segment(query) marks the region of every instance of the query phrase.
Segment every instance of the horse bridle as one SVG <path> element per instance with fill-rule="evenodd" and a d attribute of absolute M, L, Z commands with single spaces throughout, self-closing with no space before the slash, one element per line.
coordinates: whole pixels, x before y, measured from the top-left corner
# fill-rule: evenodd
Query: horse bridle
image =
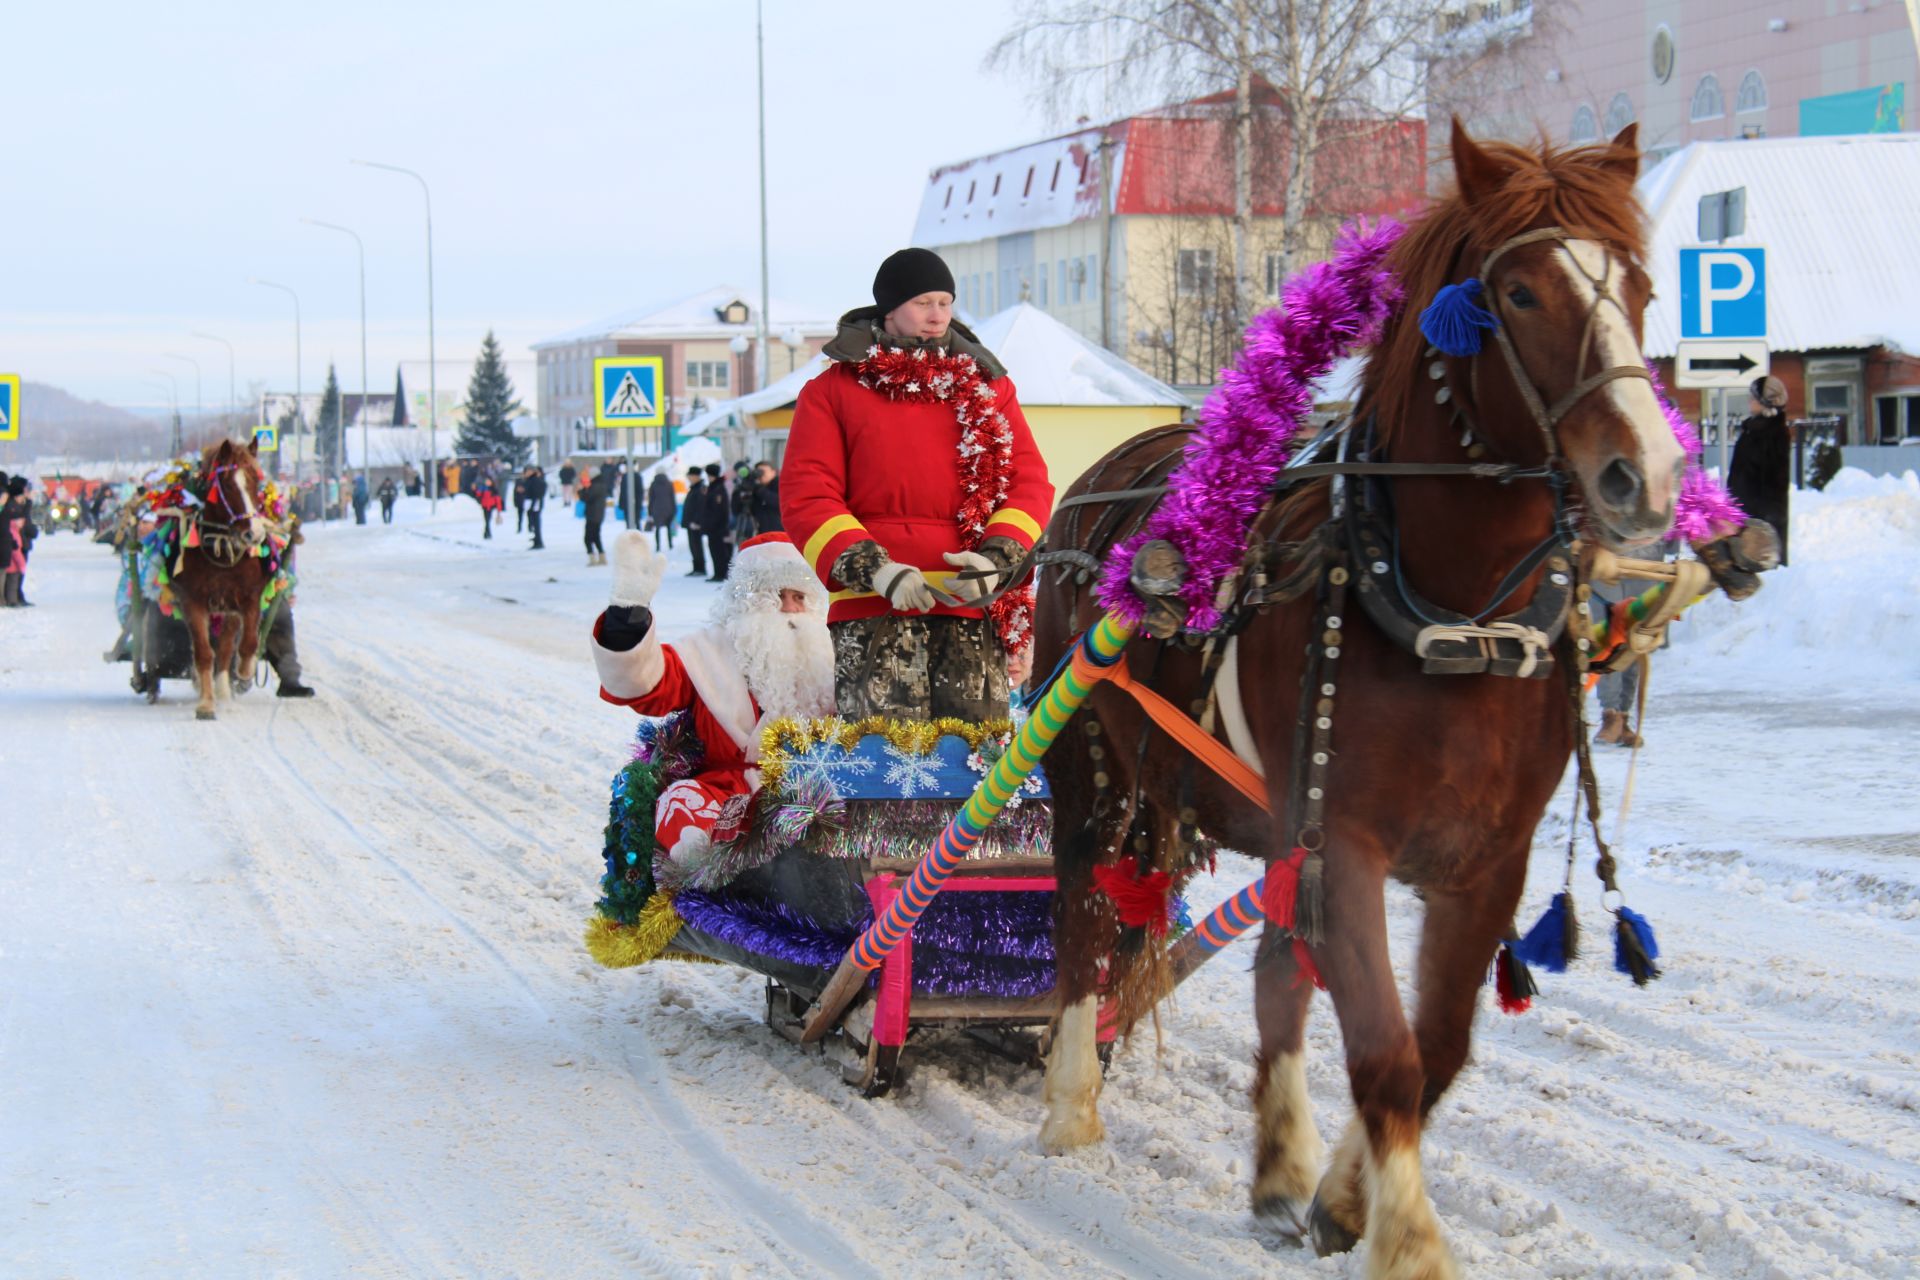
<path fill-rule="evenodd" d="M 1603 272 L 1597 279 L 1570 250 L 1564 255 L 1594 288 L 1594 297 L 1583 323 L 1575 385 L 1548 407 L 1510 337 L 1505 322 L 1495 324 L 1491 330 L 1514 383 L 1545 442 L 1549 465 L 1558 465 L 1561 458 L 1557 429 L 1561 421 L 1591 392 L 1622 378 L 1637 378 L 1652 382 L 1652 373 L 1642 364 L 1613 366 L 1583 377 L 1594 328 L 1602 305 L 1611 305 L 1630 323 L 1628 312 L 1610 285 L 1615 256 L 1606 252 Z M 1492 273 L 1499 260 L 1514 249 L 1549 241 L 1563 245 L 1578 238 L 1559 226 L 1548 226 L 1517 235 L 1500 244 L 1485 257 L 1477 274 L 1483 298 L 1492 299 Z M 1474 362 L 1471 385 L 1476 408 L 1480 402 L 1477 358 Z"/>
<path fill-rule="evenodd" d="M 250 490 L 244 485 L 237 486 L 244 509 L 236 513 L 220 483 L 223 472 L 240 470 L 239 465 L 231 463 L 211 469 L 209 477 L 209 502 L 202 505 L 198 522 L 201 529 L 203 550 L 213 562 L 223 567 L 230 567 L 260 545 L 264 537 L 264 530 L 258 521 Z M 210 520 L 207 515 L 214 500 L 233 518 L 223 522 Z M 244 526 L 239 534 L 234 532 L 237 523 Z"/>

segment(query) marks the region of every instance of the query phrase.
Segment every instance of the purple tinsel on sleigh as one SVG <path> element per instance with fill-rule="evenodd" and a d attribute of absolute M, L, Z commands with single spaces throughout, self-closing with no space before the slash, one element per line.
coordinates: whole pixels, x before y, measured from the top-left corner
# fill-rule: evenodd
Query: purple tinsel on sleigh
<path fill-rule="evenodd" d="M 1148 540 L 1172 541 L 1185 558 L 1188 574 L 1182 589 L 1189 627 L 1204 630 L 1218 622 L 1214 596 L 1221 581 L 1241 560 L 1246 529 L 1265 501 L 1312 407 L 1312 388 L 1346 353 L 1373 342 L 1402 298 L 1402 289 L 1384 259 L 1405 228 L 1389 219 L 1374 226 L 1350 225 L 1340 233 L 1332 259 L 1299 273 L 1285 284 L 1280 306 L 1253 319 L 1237 366 L 1222 371 L 1220 386 L 1201 409 L 1198 426 L 1171 481 L 1171 492 L 1142 531 L 1117 546 L 1109 558 L 1097 598 L 1105 610 L 1139 622 L 1145 606 L 1131 588 L 1129 575 L 1135 551 Z"/>
<path fill-rule="evenodd" d="M 1708 541 L 1744 526 L 1747 521 L 1745 513 L 1720 482 L 1700 465 L 1704 445 L 1693 426 L 1672 403 L 1657 372 L 1649 361 L 1652 385 L 1657 400 L 1687 458 L 1680 491 L 1677 498 L 1672 533 L 1691 543 Z"/>
<path fill-rule="evenodd" d="M 1036 996 L 1052 989 L 1055 977 L 1050 892 L 955 893 L 938 896 L 913 928 L 914 990 L 925 995 L 971 995 L 1013 998 Z M 689 928 L 758 955 L 828 971 L 836 967 L 859 931 L 872 922 L 870 913 L 852 929 L 825 926 L 778 902 L 685 890 L 673 898 L 674 906 Z"/>

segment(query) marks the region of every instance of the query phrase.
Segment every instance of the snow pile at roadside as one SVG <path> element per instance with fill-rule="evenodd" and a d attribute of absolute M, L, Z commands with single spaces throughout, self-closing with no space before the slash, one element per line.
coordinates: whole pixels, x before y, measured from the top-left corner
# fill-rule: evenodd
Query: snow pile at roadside
<path fill-rule="evenodd" d="M 1714 681 L 1780 679 L 1790 672 L 1815 685 L 1857 685 L 1863 678 L 1920 680 L 1920 514 L 1920 475 L 1875 477 L 1847 468 L 1822 492 L 1807 490 L 1792 495 L 1791 565 L 1765 575 L 1762 591 L 1737 605 L 1718 594 L 1692 609 L 1672 631 L 1674 646 L 1662 665 Z"/>

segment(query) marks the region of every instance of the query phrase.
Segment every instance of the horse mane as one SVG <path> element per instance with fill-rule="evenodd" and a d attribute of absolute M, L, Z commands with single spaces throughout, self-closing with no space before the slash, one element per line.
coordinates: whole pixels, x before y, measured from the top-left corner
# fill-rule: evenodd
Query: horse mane
<path fill-rule="evenodd" d="M 1417 318 L 1442 287 L 1453 281 L 1464 253 L 1486 254 L 1514 236 L 1542 226 L 1559 226 L 1577 238 L 1597 240 L 1639 264 L 1645 253 L 1645 215 L 1634 194 L 1630 175 L 1638 164 L 1637 147 L 1607 143 L 1560 148 L 1544 140 L 1533 148 L 1498 141 L 1478 144 L 1481 152 L 1507 175 L 1498 188 L 1470 201 L 1456 185 L 1413 221 L 1386 258 L 1405 291 L 1405 300 L 1366 364 L 1355 422 L 1376 413 L 1378 434 L 1385 440 L 1406 418 L 1415 394 L 1425 395 L 1428 381 L 1419 373 L 1428 344 Z"/>

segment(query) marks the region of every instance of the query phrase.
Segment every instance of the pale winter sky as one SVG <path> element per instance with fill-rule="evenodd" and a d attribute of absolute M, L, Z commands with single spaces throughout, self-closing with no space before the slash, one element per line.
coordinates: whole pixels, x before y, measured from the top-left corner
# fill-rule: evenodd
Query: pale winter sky
<path fill-rule="evenodd" d="M 390 391 L 396 361 L 426 356 L 424 226 L 417 183 L 347 163 L 359 157 L 418 169 L 432 185 L 439 357 L 470 360 L 489 326 L 516 359 L 535 341 L 608 314 L 729 282 L 758 293 L 753 3 L 423 3 L 115 3 L 10 5 L 0 86 L 7 196 L 0 200 L 0 369 L 116 404 L 150 406 L 166 401 L 163 368 L 179 372 L 183 407 L 193 399 L 193 369 L 161 354 L 179 351 L 200 360 L 209 412 L 226 398 L 227 353 L 195 329 L 233 341 L 242 397 L 250 379 L 290 388 L 294 378 L 292 302 L 248 277 L 275 279 L 299 291 L 304 321 L 304 386 L 316 389 L 333 358 L 347 390 L 359 389 L 359 323 L 352 241 L 300 223 L 302 216 L 351 225 L 365 240 L 371 387 Z M 766 2 L 769 190 L 772 295 L 833 312 L 863 303 L 878 259 L 906 242 L 929 168 L 1058 131 L 1030 101 L 1027 85 L 980 69 L 984 51 L 1010 23 L 1016 3 L 838 5 Z"/>

